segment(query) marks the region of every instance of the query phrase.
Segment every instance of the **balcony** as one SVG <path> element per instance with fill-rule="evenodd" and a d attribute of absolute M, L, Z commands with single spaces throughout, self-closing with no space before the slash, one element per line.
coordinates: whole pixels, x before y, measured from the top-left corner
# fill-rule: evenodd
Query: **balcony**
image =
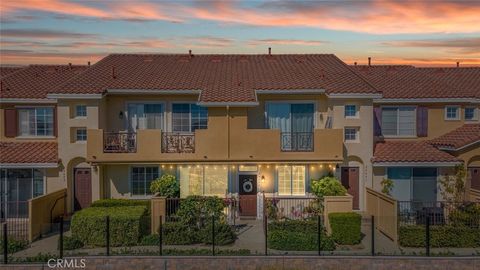
<path fill-rule="evenodd" d="M 280 134 L 281 138 L 281 152 L 309 152 L 313 151 L 314 145 L 314 132 L 283 132 Z"/>
<path fill-rule="evenodd" d="M 195 133 L 183 133 L 169 132 L 167 133 L 162 133 L 162 153 L 195 153 Z"/>
<path fill-rule="evenodd" d="M 130 132 L 105 132 L 103 138 L 103 153 L 134 153 L 137 151 L 136 142 L 136 133 Z"/>

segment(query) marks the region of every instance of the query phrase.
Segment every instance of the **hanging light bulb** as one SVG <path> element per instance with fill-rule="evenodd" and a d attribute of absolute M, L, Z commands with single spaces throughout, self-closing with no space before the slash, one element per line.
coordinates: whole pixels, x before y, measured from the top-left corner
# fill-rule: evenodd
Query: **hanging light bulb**
<path fill-rule="evenodd" d="M 270 165 L 267 165 L 266 168 L 269 169 L 270 167 Z"/>

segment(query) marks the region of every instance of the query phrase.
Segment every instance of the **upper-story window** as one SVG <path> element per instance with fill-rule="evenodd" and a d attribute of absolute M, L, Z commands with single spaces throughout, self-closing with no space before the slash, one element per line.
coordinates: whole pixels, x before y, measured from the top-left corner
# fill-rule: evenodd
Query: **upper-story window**
<path fill-rule="evenodd" d="M 382 107 L 382 134 L 385 136 L 416 136 L 416 111 L 415 107 Z"/>
<path fill-rule="evenodd" d="M 345 142 L 358 142 L 359 140 L 359 127 L 345 127 L 344 132 L 344 138 Z"/>
<path fill-rule="evenodd" d="M 86 141 L 87 139 L 87 129 L 84 127 L 80 127 L 82 128 L 76 128 L 75 131 L 75 140 L 78 142 Z"/>
<path fill-rule="evenodd" d="M 355 105 L 345 105 L 345 110 L 344 114 L 345 118 L 354 118 L 358 117 L 357 110 L 357 106 Z"/>
<path fill-rule="evenodd" d="M 22 108 L 18 109 L 19 122 L 18 123 L 19 130 L 18 135 L 21 136 L 54 136 L 54 108 L 50 107 L 38 107 L 36 108 Z"/>
<path fill-rule="evenodd" d="M 197 129 L 206 129 L 208 124 L 208 110 L 206 107 L 202 107 L 192 103 L 173 103 L 172 106 L 172 131 L 177 132 L 193 132 Z"/>
<path fill-rule="evenodd" d="M 446 106 L 445 109 L 445 120 L 460 120 L 460 107 L 458 106 Z"/>
<path fill-rule="evenodd" d="M 75 117 L 86 117 L 87 115 L 87 106 L 85 105 L 76 105 L 75 108 Z"/>
<path fill-rule="evenodd" d="M 471 121 L 478 120 L 477 111 L 478 110 L 474 107 L 466 107 L 465 110 L 465 120 L 467 121 Z"/>
<path fill-rule="evenodd" d="M 127 121 L 128 129 L 134 131 L 141 129 L 164 129 L 164 109 L 165 107 L 163 103 L 129 103 L 127 107 Z"/>

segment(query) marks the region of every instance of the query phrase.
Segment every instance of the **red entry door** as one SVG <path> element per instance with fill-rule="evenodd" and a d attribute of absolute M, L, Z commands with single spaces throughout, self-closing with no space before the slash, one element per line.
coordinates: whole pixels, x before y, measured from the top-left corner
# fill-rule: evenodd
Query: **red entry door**
<path fill-rule="evenodd" d="M 470 185 L 472 189 L 480 190 L 480 167 L 471 167 L 469 168 L 470 178 Z"/>
<path fill-rule="evenodd" d="M 74 210 L 77 211 L 90 206 L 92 199 L 92 193 L 91 172 L 91 168 L 75 168 L 74 171 Z"/>
<path fill-rule="evenodd" d="M 342 167 L 341 176 L 341 181 L 343 186 L 347 189 L 348 193 L 349 194 L 353 196 L 353 209 L 358 210 L 359 208 L 359 168 L 357 167 Z"/>
<path fill-rule="evenodd" d="M 240 216 L 245 216 L 252 217 L 256 216 L 257 212 L 257 175 L 240 174 L 238 177 L 239 181 L 239 208 Z"/>

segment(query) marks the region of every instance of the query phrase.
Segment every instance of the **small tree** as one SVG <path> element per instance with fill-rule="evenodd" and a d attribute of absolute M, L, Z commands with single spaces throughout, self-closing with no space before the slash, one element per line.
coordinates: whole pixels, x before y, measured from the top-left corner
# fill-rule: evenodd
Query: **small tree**
<path fill-rule="evenodd" d="M 382 188 L 381 192 L 389 196 L 391 196 L 391 191 L 392 191 L 394 186 L 394 182 L 391 179 L 385 178 L 381 181 Z"/>
<path fill-rule="evenodd" d="M 326 176 L 318 180 L 312 179 L 311 186 L 311 190 L 317 197 L 322 198 L 325 196 L 342 196 L 346 195 L 347 191 L 343 185 L 341 184 L 339 180 L 334 177 L 330 176 Z"/>
<path fill-rule="evenodd" d="M 170 198 L 179 197 L 180 193 L 180 188 L 175 176 L 169 174 L 165 174 L 151 182 L 150 189 L 151 193 L 158 193 L 158 195 Z"/>
<path fill-rule="evenodd" d="M 455 168 L 455 175 L 447 175 L 440 179 L 441 190 L 441 194 L 444 200 L 450 202 L 460 202 L 464 201 L 465 192 L 466 172 L 466 168 L 462 165 L 457 165 Z"/>

